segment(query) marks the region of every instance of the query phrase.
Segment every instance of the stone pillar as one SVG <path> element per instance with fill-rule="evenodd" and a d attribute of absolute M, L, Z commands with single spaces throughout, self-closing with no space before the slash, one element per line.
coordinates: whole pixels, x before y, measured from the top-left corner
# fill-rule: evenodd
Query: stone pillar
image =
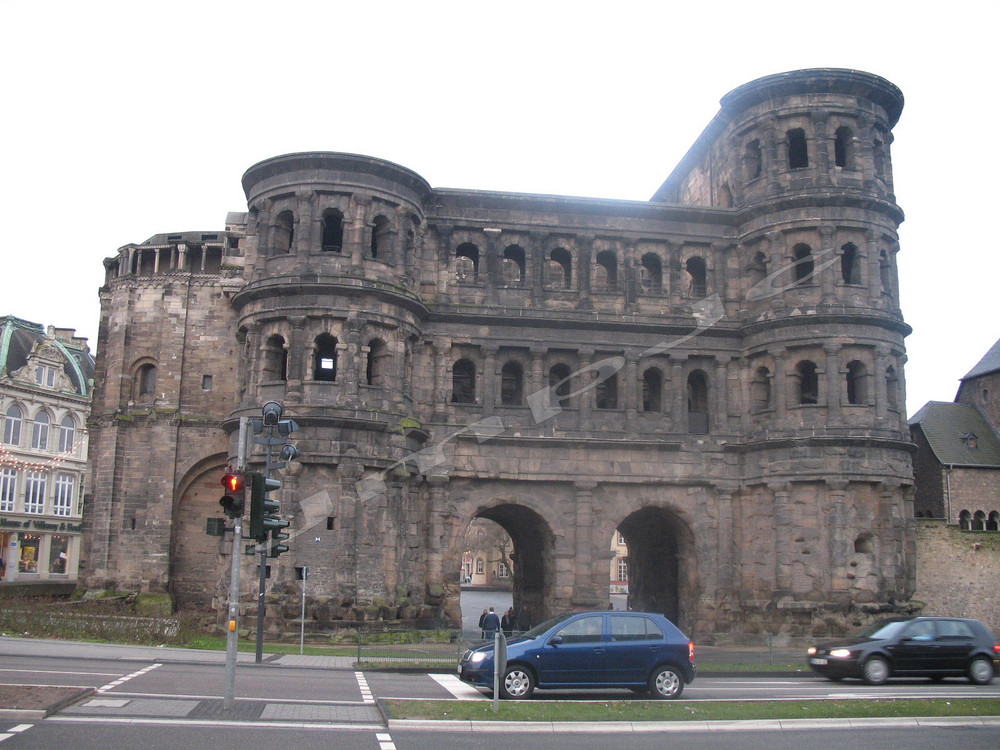
<path fill-rule="evenodd" d="M 787 483 L 770 485 L 774 496 L 775 576 L 776 595 L 781 596 L 788 595 L 792 590 L 792 570 L 794 527 L 794 520 L 792 510 L 791 485 Z"/>
<path fill-rule="evenodd" d="M 848 590 L 851 586 L 848 568 L 845 564 L 853 550 L 853 542 L 848 538 L 847 527 L 848 514 L 847 507 L 847 491 L 849 484 L 846 480 L 828 479 L 826 483 L 828 513 L 826 519 L 826 527 L 829 533 L 828 546 L 828 559 L 822 569 L 830 571 L 831 579 L 829 584 L 835 593 Z"/>
<path fill-rule="evenodd" d="M 592 310 L 591 287 L 591 276 L 592 270 L 594 237 L 590 235 L 578 235 L 577 240 L 578 255 L 577 262 L 577 291 L 578 297 L 577 308 L 585 310 Z"/>
<path fill-rule="evenodd" d="M 710 391 L 710 419 L 714 424 L 711 431 L 716 434 L 726 432 L 728 428 L 728 415 L 729 411 L 728 398 L 729 391 L 728 370 L 732 358 L 727 355 L 722 355 L 716 358 L 713 378 L 714 384 Z"/>
<path fill-rule="evenodd" d="M 444 518 L 447 506 L 447 490 L 450 480 L 446 475 L 433 474 L 427 476 L 430 498 L 427 510 L 427 581 L 429 585 L 439 584 L 443 586 L 447 583 L 443 569 L 444 530 L 445 526 Z"/>
<path fill-rule="evenodd" d="M 833 304 L 836 300 L 836 277 L 840 267 L 838 263 L 819 270 L 817 282 L 821 288 L 821 296 L 822 304 Z M 819 258 L 814 262 L 816 267 L 829 262 L 836 254 L 834 247 L 835 229 L 830 225 L 822 225 L 818 228 L 821 241 L 821 253 Z"/>
<path fill-rule="evenodd" d="M 641 404 L 639 403 L 641 398 L 642 386 L 638 376 L 638 360 L 634 353 L 625 353 L 626 362 L 622 372 L 624 382 L 622 383 L 625 414 L 625 429 L 631 432 L 635 429 L 636 418 Z"/>
<path fill-rule="evenodd" d="M 826 400 L 827 406 L 828 424 L 835 425 L 842 424 L 842 383 L 843 379 L 840 372 L 839 363 L 839 344 L 825 344 L 823 348 L 826 355 L 826 387 L 827 395 Z"/>
<path fill-rule="evenodd" d="M 317 238 L 316 220 L 314 216 L 315 206 L 315 193 L 310 190 L 304 190 L 297 193 L 296 228 L 293 247 L 290 251 L 299 256 L 308 255 L 314 248 L 318 249 L 320 242 Z"/>
<path fill-rule="evenodd" d="M 311 359 L 312 345 L 307 340 L 308 333 L 306 327 L 308 320 L 305 316 L 288 317 L 288 322 L 292 326 L 291 339 L 288 343 L 289 351 L 287 366 L 286 400 L 290 402 L 298 402 L 302 396 L 303 381 L 306 375 L 306 363 Z"/>
<path fill-rule="evenodd" d="M 593 424 L 593 411 L 595 407 L 596 387 L 590 387 L 598 375 L 594 372 L 589 371 L 584 375 L 570 381 L 570 393 L 580 390 L 584 390 L 581 394 L 575 397 L 573 405 L 576 406 L 579 417 L 577 424 L 579 428 L 590 428 Z M 581 349 L 578 353 L 578 366 L 581 371 L 592 365 L 595 353 L 593 349 Z"/>
<path fill-rule="evenodd" d="M 888 351 L 885 347 L 880 346 L 875 348 L 875 358 L 873 378 L 875 415 L 876 425 L 883 426 L 888 416 L 888 385 L 886 379 Z"/>
<path fill-rule="evenodd" d="M 601 575 L 606 579 L 608 574 L 606 569 L 601 572 L 601 565 L 606 559 L 595 546 L 593 535 L 593 492 L 597 483 L 574 483 L 576 516 L 575 520 L 575 572 L 572 605 L 582 608 L 597 608 L 606 597 L 607 583 L 604 583 L 604 597 L 599 596 Z"/>
<path fill-rule="evenodd" d="M 672 391 L 673 396 L 672 403 L 672 427 L 675 432 L 689 432 L 687 421 L 687 384 L 683 374 L 683 367 L 681 361 L 672 361 L 671 369 Z"/>
<path fill-rule="evenodd" d="M 446 421 L 451 394 L 451 344 L 450 340 L 438 337 L 433 340 L 432 347 L 433 395 L 433 420 L 438 421 Z"/>
<path fill-rule="evenodd" d="M 494 344 L 489 344 L 482 347 L 484 358 L 482 370 L 482 389 L 481 403 L 484 415 L 488 416 L 493 414 L 499 401 L 499 392 L 500 376 L 497 359 L 499 347 Z"/>

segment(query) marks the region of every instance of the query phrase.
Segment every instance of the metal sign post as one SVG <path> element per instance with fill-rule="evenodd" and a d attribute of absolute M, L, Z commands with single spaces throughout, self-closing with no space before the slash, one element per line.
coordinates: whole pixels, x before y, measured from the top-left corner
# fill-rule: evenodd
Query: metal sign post
<path fill-rule="evenodd" d="M 304 566 L 302 570 L 302 600 L 301 607 L 300 630 L 300 655 L 303 655 L 304 651 L 304 626 L 305 618 L 306 596 L 306 585 L 309 575 L 309 570 L 308 566 Z"/>
<path fill-rule="evenodd" d="M 507 660 L 507 644 L 505 634 L 500 630 L 495 632 L 494 641 L 494 696 L 493 709 L 495 713 L 499 710 L 500 683 L 506 670 Z"/>

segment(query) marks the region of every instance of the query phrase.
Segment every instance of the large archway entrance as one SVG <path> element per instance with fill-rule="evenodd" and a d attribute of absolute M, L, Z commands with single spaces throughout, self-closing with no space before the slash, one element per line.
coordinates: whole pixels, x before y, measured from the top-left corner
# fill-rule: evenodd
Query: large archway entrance
<path fill-rule="evenodd" d="M 547 524 L 541 516 L 529 508 L 511 503 L 507 503 L 480 510 L 475 517 L 490 520 L 497 524 L 509 535 L 512 545 L 509 555 L 510 565 L 512 604 L 517 622 L 522 626 L 534 625 L 549 616 L 548 604 L 552 599 L 551 593 L 554 559 L 554 541 Z"/>
<path fill-rule="evenodd" d="M 619 524 L 618 529 L 627 546 L 628 605 L 630 609 L 661 613 L 684 629 L 688 624 L 691 613 L 685 610 L 694 602 L 693 539 L 689 527 L 672 511 L 662 508 L 647 507 L 632 513 Z"/>

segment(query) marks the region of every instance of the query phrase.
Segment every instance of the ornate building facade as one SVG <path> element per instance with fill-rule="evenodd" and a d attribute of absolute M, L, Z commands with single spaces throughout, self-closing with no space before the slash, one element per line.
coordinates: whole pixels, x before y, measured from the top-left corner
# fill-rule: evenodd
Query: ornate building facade
<path fill-rule="evenodd" d="M 94 363 L 85 339 L 76 337 L 73 329 L 48 328 L 11 316 L 0 318 L 0 414 L 3 423 L 0 438 L 0 564 L 0 580 L 7 583 L 76 582 L 81 548 L 83 497 L 88 448 L 86 427 L 92 393 Z"/>
<path fill-rule="evenodd" d="M 904 217 L 894 198 L 889 144 L 904 101 L 898 88 L 876 76 L 852 70 L 819 69 L 769 76 L 727 93 L 716 116 L 649 202 L 433 188 L 415 172 L 377 158 L 328 152 L 283 155 L 255 164 L 242 176 L 249 210 L 228 216 L 226 231 L 157 235 L 106 260 L 92 429 L 93 481 L 86 516 L 88 586 L 169 590 L 181 605 L 225 607 L 228 544 L 205 534 L 205 518 L 218 515 L 219 479 L 238 454 L 238 423 L 275 399 L 296 422 L 299 458 L 283 471 L 282 511 L 291 522 L 290 552 L 272 562 L 268 596 L 298 614 L 298 579 L 308 566 L 312 620 L 334 623 L 372 616 L 457 622 L 465 532 L 477 517 L 496 521 L 513 539 L 514 603 L 534 620 L 565 608 L 608 607 L 609 539 L 619 532 L 628 548 L 629 606 L 662 611 L 691 633 L 703 635 L 755 627 L 799 632 L 832 627 L 848 611 L 897 607 L 913 594 L 915 554 L 911 449 L 903 406 L 904 324 L 896 281 L 897 228 Z M 255 576 L 250 557 L 244 567 L 248 594 Z"/>

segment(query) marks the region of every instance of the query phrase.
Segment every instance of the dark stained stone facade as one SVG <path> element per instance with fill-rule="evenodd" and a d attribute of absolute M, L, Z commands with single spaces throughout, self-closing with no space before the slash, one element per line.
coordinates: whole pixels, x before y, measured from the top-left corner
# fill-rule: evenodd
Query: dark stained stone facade
<path fill-rule="evenodd" d="M 904 410 L 904 336 L 896 276 L 897 229 L 904 216 L 895 203 L 889 146 L 904 100 L 895 85 L 865 72 L 825 69 L 770 75 L 725 95 L 720 111 L 650 201 L 624 201 L 433 188 L 407 168 L 371 157 L 324 152 L 283 155 L 255 164 L 242 176 L 249 210 L 228 216 L 226 231 L 162 235 L 123 248 L 106 263 L 91 439 L 94 475 L 86 519 L 88 585 L 171 591 L 180 604 L 225 607 L 229 546 L 204 533 L 205 518 L 219 515 L 220 476 L 238 455 L 238 423 L 275 399 L 300 426 L 293 439 L 302 455 L 283 471 L 282 510 L 291 522 L 291 551 L 271 563 L 269 618 L 297 617 L 300 568 L 309 566 L 310 620 L 324 624 L 376 617 L 457 623 L 460 569 L 466 528 L 477 517 L 499 522 L 514 540 L 514 602 L 534 620 L 566 608 L 607 607 L 609 542 L 617 528 L 629 544 L 630 606 L 662 611 L 691 633 L 830 630 L 848 613 L 900 608 L 914 593 L 915 549 L 911 448 Z M 244 585 L 252 610 L 255 573 L 247 557 Z"/>

